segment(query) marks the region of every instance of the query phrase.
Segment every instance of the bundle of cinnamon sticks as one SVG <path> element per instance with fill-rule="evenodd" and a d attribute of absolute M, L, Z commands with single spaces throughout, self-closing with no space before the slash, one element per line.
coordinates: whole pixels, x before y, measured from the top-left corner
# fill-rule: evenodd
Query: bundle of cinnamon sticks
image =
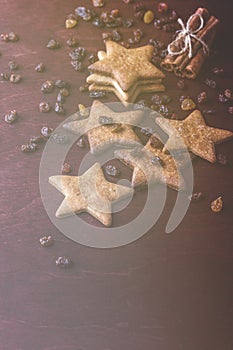
<path fill-rule="evenodd" d="M 189 50 L 186 51 L 178 55 L 168 54 L 165 58 L 161 63 L 162 68 L 168 71 L 173 71 L 177 76 L 191 79 L 195 79 L 201 68 L 208 54 L 206 53 L 201 41 L 203 41 L 208 47 L 210 49 L 215 35 L 216 29 L 216 25 L 220 22 L 215 16 L 210 16 L 208 10 L 204 8 L 198 8 L 195 13 L 198 16 L 192 16 L 189 25 L 191 30 L 194 31 L 199 27 L 200 23 L 200 16 L 203 18 L 204 22 L 203 28 L 198 31 L 195 35 L 201 40 L 199 41 L 192 37 L 192 58 L 189 57 Z M 175 40 L 175 44 L 176 48 L 182 48 L 183 44 L 183 38 L 178 35 Z"/>

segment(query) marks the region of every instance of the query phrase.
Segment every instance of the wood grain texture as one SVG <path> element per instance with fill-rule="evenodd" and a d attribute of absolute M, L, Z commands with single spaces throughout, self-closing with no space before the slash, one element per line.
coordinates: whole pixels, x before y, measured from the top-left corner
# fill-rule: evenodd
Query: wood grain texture
<path fill-rule="evenodd" d="M 79 86 L 83 85 L 87 71 L 79 73 L 74 72 L 69 62 L 68 54 L 70 50 L 65 43 L 69 36 L 77 35 L 81 44 L 91 53 L 104 48 L 100 30 L 80 20 L 77 27 L 67 31 L 64 26 L 65 17 L 79 5 L 91 6 L 92 1 L 60 1 L 0 0 L 1 15 L 0 32 L 15 31 L 21 39 L 16 43 L 0 43 L 0 72 L 7 72 L 9 59 L 17 61 L 23 81 L 17 85 L 0 81 L 0 156 L 1 160 L 0 177 L 0 345 L 0 350 L 143 350 L 202 350 L 233 349 L 232 326 L 232 295 L 233 291 L 232 268 L 233 259 L 232 214 L 233 203 L 232 188 L 232 141 L 217 146 L 217 152 L 225 154 L 229 160 L 228 166 L 213 165 L 198 158 L 194 163 L 195 191 L 203 191 L 203 199 L 198 203 L 191 205 L 185 218 L 172 235 L 166 235 L 164 231 L 176 197 L 176 191 L 169 190 L 164 211 L 155 226 L 139 240 L 127 246 L 104 250 L 85 247 L 73 242 L 61 234 L 50 221 L 41 201 L 38 180 L 39 167 L 43 146 L 34 154 L 23 154 L 19 147 L 32 136 L 38 134 L 42 125 L 57 126 L 64 118 L 53 113 L 42 114 L 37 110 L 40 100 L 48 100 L 53 105 L 57 94 L 43 95 L 40 90 L 41 83 L 47 79 L 64 79 L 71 83 L 71 94 L 64 105 L 68 116 L 76 111 L 78 103 L 91 104 L 88 94 L 79 93 Z M 188 88 L 184 93 L 195 98 L 197 93 L 207 89 L 210 101 L 205 108 L 216 108 L 216 115 L 206 117 L 207 123 L 212 126 L 233 130 L 232 117 L 226 111 L 226 106 L 217 102 L 217 92 L 206 87 L 202 82 L 214 65 L 224 66 L 225 74 L 217 79 L 219 92 L 226 88 L 232 88 L 232 57 L 228 43 L 231 23 L 232 5 L 227 1 L 214 1 L 175 0 L 168 2 L 185 18 L 196 10 L 197 6 L 206 5 L 212 14 L 220 18 L 221 23 L 215 44 L 220 53 L 208 62 L 196 80 L 187 84 Z M 129 207 L 122 213 L 114 213 L 114 224 L 118 225 L 137 214 L 146 196 L 145 192 L 138 192 Z M 168 94 L 172 96 L 171 108 L 183 119 L 187 113 L 181 111 L 177 101 L 182 92 L 176 89 L 177 78 L 166 72 L 165 84 Z M 137 23 L 146 33 L 141 44 L 147 43 L 148 39 L 160 35 L 162 41 L 169 42 L 171 34 L 155 31 L 152 25 Z M 55 259 L 60 255 L 69 255 L 74 263 L 73 268 L 65 271 L 56 268 Z M 117 6 L 125 17 L 132 17 L 132 5 L 127 5 L 120 1 L 106 1 L 108 10 Z M 77 174 L 79 163 L 85 151 L 77 149 L 67 157 L 73 168 L 72 174 Z M 224 210 L 218 215 L 212 214 L 209 203 L 220 195 L 224 198 Z M 19 119 L 14 125 L 7 125 L 3 119 L 4 114 L 15 107 L 19 114 Z M 52 235 L 55 241 L 54 246 L 47 248 L 40 247 L 39 238 L 46 234 Z M 50 38 L 55 38 L 62 43 L 61 49 L 54 51 L 47 50 L 46 44 Z M 36 73 L 34 68 L 41 61 L 47 66 L 44 73 Z M 145 0 L 146 7 L 154 9 L 157 2 Z M 132 35 L 132 30 L 122 30 L 124 40 Z M 116 96 L 109 96 L 105 102 L 117 101 Z M 92 224 L 96 222 L 84 214 L 83 218 Z M 122 168 L 123 174 L 129 177 L 130 173 L 126 168 Z"/>

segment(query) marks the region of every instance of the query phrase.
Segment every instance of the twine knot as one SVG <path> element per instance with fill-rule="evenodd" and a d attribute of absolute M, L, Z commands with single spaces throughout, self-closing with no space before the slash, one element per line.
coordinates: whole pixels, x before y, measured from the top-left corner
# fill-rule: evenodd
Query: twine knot
<path fill-rule="evenodd" d="M 170 55 L 179 55 L 187 51 L 188 50 L 189 52 L 187 57 L 192 58 L 192 38 L 193 38 L 199 42 L 202 46 L 205 54 L 209 53 L 209 49 L 205 42 L 196 35 L 203 27 L 204 26 L 204 22 L 203 17 L 199 14 L 193 14 L 188 20 L 186 24 L 186 28 L 181 18 L 180 18 L 176 21 L 180 24 L 182 29 L 178 31 L 177 30 L 178 35 L 168 46 L 167 50 Z M 194 30 L 190 27 L 191 20 L 196 16 L 198 16 L 200 20 L 200 24 L 198 28 Z M 184 46 L 178 51 L 173 51 L 172 47 L 177 46 L 175 45 L 181 41 L 179 40 L 183 40 L 183 42 Z"/>

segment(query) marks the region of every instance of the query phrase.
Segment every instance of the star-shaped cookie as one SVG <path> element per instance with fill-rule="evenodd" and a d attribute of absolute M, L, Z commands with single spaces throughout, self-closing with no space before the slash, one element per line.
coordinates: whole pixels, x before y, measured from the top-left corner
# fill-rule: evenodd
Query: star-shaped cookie
<path fill-rule="evenodd" d="M 216 162 L 215 143 L 219 143 L 233 137 L 233 132 L 227 130 L 211 127 L 206 125 L 204 118 L 199 110 L 194 110 L 188 117 L 182 121 L 174 120 L 169 120 L 165 118 L 159 117 L 155 118 L 157 123 L 169 136 L 168 140 L 165 145 L 165 149 L 169 150 L 175 150 L 180 148 L 180 140 L 182 140 L 184 145 L 194 154 L 202 158 L 207 160 L 212 163 Z"/>
<path fill-rule="evenodd" d="M 153 184 L 158 182 L 167 184 L 170 187 L 176 190 L 182 190 L 184 187 L 184 181 L 183 177 L 179 173 L 179 169 L 185 166 L 188 161 L 188 156 L 187 152 L 183 152 L 175 159 L 169 154 L 162 151 L 163 145 L 156 137 L 152 135 L 149 139 L 147 143 L 144 147 L 140 149 L 126 150 L 118 150 L 114 152 L 114 155 L 133 170 L 132 180 L 131 182 L 133 187 L 142 187 L 149 183 Z"/>
<path fill-rule="evenodd" d="M 136 83 L 140 80 L 147 80 L 162 79 L 164 78 L 164 74 L 150 62 L 152 58 L 153 52 L 153 46 L 147 45 L 137 48 L 132 49 L 128 49 L 112 41 L 108 40 L 106 43 L 106 51 L 107 57 L 100 60 L 90 65 L 88 69 L 92 72 L 109 76 L 115 79 L 123 90 L 124 91 L 128 90 Z"/>
<path fill-rule="evenodd" d="M 162 79 L 149 80 L 142 80 L 137 83 L 133 86 L 126 92 L 122 90 L 120 86 L 116 80 L 110 77 L 101 75 L 99 74 L 92 74 L 87 77 L 87 82 L 91 84 L 89 88 L 90 91 L 95 90 L 100 90 L 100 88 L 104 91 L 111 91 L 111 89 L 114 89 L 116 93 L 117 96 L 120 96 L 123 101 L 128 101 L 132 103 L 134 102 L 140 92 L 147 92 L 148 89 L 150 93 L 151 92 L 163 91 L 166 89 L 165 88 L 162 84 Z M 138 91 L 137 95 L 135 92 Z"/>
<path fill-rule="evenodd" d="M 90 110 L 90 114 L 88 118 L 81 120 L 69 122 L 63 125 L 63 127 L 78 135 L 87 134 L 90 146 L 90 153 L 95 154 L 101 152 L 113 144 L 125 146 L 132 146 L 141 142 L 133 129 L 133 125 L 137 126 L 143 116 L 143 112 L 139 110 L 130 110 L 118 113 L 112 110 L 104 104 L 97 100 L 93 102 Z M 106 125 L 100 120 L 104 121 L 106 118 Z"/>
<path fill-rule="evenodd" d="M 121 90 L 114 87 L 115 86 L 107 85 L 103 85 L 96 83 L 92 83 L 89 87 L 89 91 L 103 91 L 109 93 L 114 93 L 119 99 L 123 104 L 127 106 L 128 103 L 134 103 L 137 99 L 140 94 L 151 93 L 160 92 L 165 91 L 165 88 L 163 84 L 155 84 L 152 82 L 145 85 L 141 85 L 139 84 L 134 87 L 136 88 L 132 88 L 126 93 L 122 94 Z M 126 98 L 122 95 L 124 94 L 128 96 Z"/>
<path fill-rule="evenodd" d="M 49 183 L 66 196 L 57 210 L 56 215 L 59 218 L 69 216 L 76 213 L 87 212 L 90 214 L 106 226 L 110 226 L 112 222 L 112 202 L 120 200 L 128 196 L 133 194 L 133 189 L 123 186 L 108 182 L 105 178 L 103 172 L 99 163 L 95 163 L 92 167 L 87 170 L 82 176 L 68 176 L 58 175 L 49 177 Z"/>

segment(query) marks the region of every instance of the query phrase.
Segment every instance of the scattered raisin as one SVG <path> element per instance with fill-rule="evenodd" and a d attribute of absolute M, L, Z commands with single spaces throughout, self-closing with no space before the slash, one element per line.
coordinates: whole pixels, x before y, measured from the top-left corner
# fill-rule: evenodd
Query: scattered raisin
<path fill-rule="evenodd" d="M 41 86 L 41 91 L 44 93 L 49 93 L 53 92 L 54 88 L 54 82 L 49 80 L 48 80 L 44 82 L 43 82 Z"/>
<path fill-rule="evenodd" d="M 149 24 L 153 21 L 154 17 L 154 13 L 150 10 L 149 10 L 144 13 L 143 20 L 145 24 Z"/>
<path fill-rule="evenodd" d="M 86 147 L 86 143 L 83 137 L 80 137 L 77 142 L 78 143 L 76 143 L 79 148 L 85 148 Z"/>
<path fill-rule="evenodd" d="M 188 198 L 191 202 L 195 202 L 200 200 L 202 197 L 202 192 L 196 192 L 192 194 L 193 195 L 188 196 Z"/>
<path fill-rule="evenodd" d="M 5 42 L 17 42 L 19 39 L 17 35 L 13 32 L 9 32 L 11 33 L 1 33 L 0 35 L 0 39 Z"/>
<path fill-rule="evenodd" d="M 54 242 L 51 236 L 43 236 L 45 237 L 41 237 L 39 241 L 40 241 L 41 246 L 45 247 L 52 246 Z"/>
<path fill-rule="evenodd" d="M 92 0 L 92 3 L 94 7 L 103 7 L 104 5 L 104 1 L 102 0 Z"/>
<path fill-rule="evenodd" d="M 44 72 L 45 68 L 45 65 L 42 63 L 40 63 L 36 65 L 35 70 L 37 72 Z"/>
<path fill-rule="evenodd" d="M 77 38 L 73 37 L 69 37 L 71 38 L 67 39 L 66 44 L 70 47 L 74 47 L 78 46 L 79 43 Z"/>
<path fill-rule="evenodd" d="M 139 100 L 138 102 L 133 105 L 133 109 L 138 110 L 143 109 L 147 107 L 146 102 L 145 100 Z"/>
<path fill-rule="evenodd" d="M 76 19 L 72 18 L 68 18 L 67 20 L 66 18 L 65 25 L 66 29 L 71 29 L 75 27 L 77 25 L 78 21 Z"/>
<path fill-rule="evenodd" d="M 181 95 L 179 99 L 179 100 L 181 103 L 187 98 L 189 98 L 189 96 L 187 96 Z"/>
<path fill-rule="evenodd" d="M 42 113 L 48 113 L 51 109 L 51 108 L 48 102 L 45 102 L 43 101 L 39 103 L 39 111 Z"/>
<path fill-rule="evenodd" d="M 228 102 L 228 98 L 226 97 L 224 93 L 219 93 L 219 94 L 218 98 L 219 102 L 224 103 Z"/>
<path fill-rule="evenodd" d="M 229 89 L 225 89 L 224 94 L 227 99 L 232 100 L 233 98 L 233 94 L 231 90 Z"/>
<path fill-rule="evenodd" d="M 71 62 L 70 62 L 72 66 L 75 71 L 81 71 L 83 69 L 82 62 L 81 62 L 77 60 L 71 60 Z"/>
<path fill-rule="evenodd" d="M 105 167 L 105 173 L 110 176 L 114 177 L 118 177 L 120 174 L 119 168 L 118 170 L 115 165 L 109 164 L 108 163 Z"/>
<path fill-rule="evenodd" d="M 22 78 L 20 74 L 11 74 L 9 80 L 10 82 L 16 84 L 20 82 Z"/>
<path fill-rule="evenodd" d="M 55 87 L 60 88 L 58 89 L 68 88 L 69 87 L 69 83 L 65 81 L 58 79 L 60 80 L 56 80 L 55 83 Z"/>
<path fill-rule="evenodd" d="M 91 91 L 89 95 L 91 99 L 92 98 L 102 98 L 106 96 L 106 92 L 105 91 L 101 91 L 96 90 L 92 91 Z"/>
<path fill-rule="evenodd" d="M 92 53 L 88 56 L 88 60 L 91 64 L 97 61 L 98 59 L 97 55 L 93 53 Z"/>
<path fill-rule="evenodd" d="M 59 92 L 57 95 L 56 101 L 62 104 L 63 103 L 65 102 L 65 97 Z"/>
<path fill-rule="evenodd" d="M 25 153 L 35 152 L 37 148 L 37 145 L 34 143 L 29 142 L 29 143 L 21 145 L 21 151 Z"/>
<path fill-rule="evenodd" d="M 13 32 L 9 32 L 8 35 L 8 40 L 12 42 L 17 42 L 19 39 L 17 35 Z"/>
<path fill-rule="evenodd" d="M 81 117 L 86 118 L 89 116 L 90 112 L 90 108 L 89 108 L 82 104 L 78 104 L 79 113 Z"/>
<path fill-rule="evenodd" d="M 66 162 L 62 165 L 62 172 L 63 174 L 67 174 L 71 173 L 72 169 L 70 164 Z"/>
<path fill-rule="evenodd" d="M 160 19 L 155 19 L 154 22 L 154 28 L 160 30 L 161 30 L 163 25 L 162 24 Z"/>
<path fill-rule="evenodd" d="M 162 102 L 161 98 L 158 94 L 154 94 L 153 96 L 152 94 L 151 100 L 153 104 L 158 105 L 162 104 Z"/>
<path fill-rule="evenodd" d="M 57 258 L 56 261 L 56 265 L 60 268 L 69 268 L 72 264 L 72 262 L 70 258 L 65 256 L 61 256 Z"/>
<path fill-rule="evenodd" d="M 13 70 L 17 70 L 18 68 L 18 64 L 14 61 L 9 61 L 8 66 L 11 71 Z"/>
<path fill-rule="evenodd" d="M 53 39 L 49 40 L 49 41 L 46 46 L 48 49 L 56 49 L 60 48 L 61 45 L 60 44 L 57 40 Z"/>
<path fill-rule="evenodd" d="M 8 81 L 10 79 L 10 75 L 6 73 L 2 73 L 0 74 L 1 80 L 5 81 Z"/>
<path fill-rule="evenodd" d="M 122 40 L 122 36 L 120 32 L 119 31 L 115 29 L 115 30 L 112 31 L 112 40 L 116 42 L 118 42 Z"/>
<path fill-rule="evenodd" d="M 112 34 L 111 33 L 103 32 L 102 34 L 102 38 L 104 41 L 109 40 L 113 39 L 112 38 Z"/>
<path fill-rule="evenodd" d="M 78 47 L 76 48 L 72 51 L 69 53 L 70 58 L 73 60 L 79 60 L 79 61 L 83 60 L 86 54 L 86 52 L 84 48 L 85 47 Z"/>
<path fill-rule="evenodd" d="M 160 105 L 159 106 L 158 112 L 164 116 L 165 117 L 169 118 L 171 114 L 168 108 L 167 106 L 166 108 L 166 106 L 162 104 Z"/>
<path fill-rule="evenodd" d="M 41 143 L 46 141 L 46 138 L 43 136 L 40 135 L 36 136 L 32 136 L 29 141 L 30 143 L 34 143 L 36 144 Z"/>
<path fill-rule="evenodd" d="M 93 16 L 92 12 L 88 9 L 84 7 L 80 6 L 75 9 L 75 14 L 79 17 L 80 17 L 85 21 L 89 21 L 91 20 Z"/>
<path fill-rule="evenodd" d="M 164 14 L 168 12 L 168 6 L 167 4 L 163 2 L 159 2 L 157 6 L 157 9 L 159 13 Z"/>
<path fill-rule="evenodd" d="M 57 101 L 55 104 L 54 109 L 55 112 L 60 115 L 64 115 L 65 113 L 65 111 L 63 107 L 62 103 Z"/>
<path fill-rule="evenodd" d="M 104 22 L 100 19 L 102 18 L 97 17 L 93 19 L 92 24 L 98 28 L 100 28 L 104 27 Z"/>
<path fill-rule="evenodd" d="M 199 93 L 197 97 L 197 100 L 199 104 L 205 103 L 207 100 L 207 94 L 204 90 L 203 92 Z"/>
<path fill-rule="evenodd" d="M 196 106 L 193 100 L 189 98 L 185 98 L 182 102 L 181 105 L 181 109 L 186 111 L 194 109 Z"/>
<path fill-rule="evenodd" d="M 16 110 L 11 110 L 11 111 L 7 113 L 4 117 L 5 122 L 9 124 L 11 124 L 15 122 L 18 118 L 18 115 Z"/>
<path fill-rule="evenodd" d="M 131 28 L 134 24 L 134 20 L 129 18 L 125 19 L 123 19 L 122 22 L 123 27 L 127 28 Z"/>
<path fill-rule="evenodd" d="M 44 137 L 49 138 L 51 135 L 53 131 L 53 129 L 47 126 L 43 126 L 41 129 L 41 133 Z"/>
<path fill-rule="evenodd" d="M 221 196 L 219 197 L 213 201 L 211 203 L 211 210 L 216 213 L 221 211 L 223 207 L 223 201 Z"/>
<path fill-rule="evenodd" d="M 166 105 L 170 103 L 171 101 L 171 97 L 170 97 L 167 95 L 163 95 L 162 94 L 161 99 L 162 104 L 165 104 Z"/>

